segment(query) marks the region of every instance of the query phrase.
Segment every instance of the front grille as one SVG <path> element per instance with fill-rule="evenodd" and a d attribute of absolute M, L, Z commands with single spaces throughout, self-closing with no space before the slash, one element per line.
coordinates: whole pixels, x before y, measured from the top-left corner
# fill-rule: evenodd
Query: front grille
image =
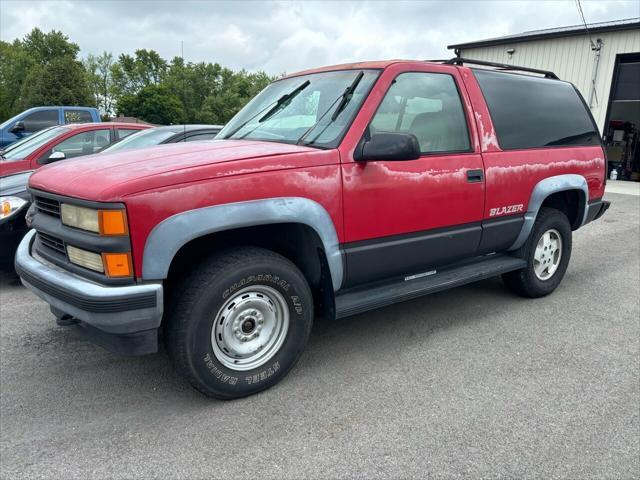
<path fill-rule="evenodd" d="M 90 256 L 100 257 L 103 252 L 131 252 L 131 243 L 128 235 L 116 236 L 102 236 L 95 233 L 63 225 L 61 206 L 65 204 L 75 205 L 100 210 L 102 203 L 84 201 L 34 189 L 29 189 L 32 196 L 32 227 L 37 233 L 33 247 L 35 253 L 44 259 L 62 269 L 100 284 L 121 285 L 134 283 L 131 277 L 111 278 L 98 268 L 92 269 L 86 265 L 72 262 L 68 250 L 71 246 L 76 247 Z M 124 209 L 124 204 L 105 204 L 103 208 Z M 77 254 L 74 260 L 79 260 Z"/>
<path fill-rule="evenodd" d="M 37 211 L 45 214 L 60 218 L 60 202 L 56 200 L 43 197 L 39 196 L 35 196 L 35 203 Z"/>
<path fill-rule="evenodd" d="M 60 239 L 51 235 L 46 234 L 38 231 L 38 237 L 42 245 L 59 253 L 66 256 L 65 246 L 63 241 Z"/>

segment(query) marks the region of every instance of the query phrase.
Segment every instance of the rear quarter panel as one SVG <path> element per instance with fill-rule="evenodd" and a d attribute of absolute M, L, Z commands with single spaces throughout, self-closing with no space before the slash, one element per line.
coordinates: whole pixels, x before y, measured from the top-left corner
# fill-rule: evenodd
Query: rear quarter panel
<path fill-rule="evenodd" d="M 577 174 L 585 177 L 589 190 L 589 200 L 601 198 L 604 194 L 605 180 L 605 155 L 601 146 L 584 146 L 528 149 L 524 150 L 502 150 L 487 106 L 476 79 L 469 68 L 461 67 L 462 75 L 474 109 L 474 115 L 479 135 L 485 169 L 486 196 L 485 201 L 484 218 L 489 218 L 491 209 L 516 205 L 523 205 L 523 211 L 526 211 L 534 188 L 538 182 L 548 177 L 565 174 Z"/>
<path fill-rule="evenodd" d="M 600 198 L 604 195 L 604 180 L 605 162 L 602 148 L 598 146 L 584 147 L 523 150 L 499 152 L 488 152 L 483 155 L 486 174 L 486 187 L 485 218 L 489 218 L 489 213 L 492 208 L 523 204 L 526 212 L 533 189 L 537 183 L 548 177 L 565 174 L 577 174 L 582 176 L 586 179 L 589 190 L 589 200 Z"/>

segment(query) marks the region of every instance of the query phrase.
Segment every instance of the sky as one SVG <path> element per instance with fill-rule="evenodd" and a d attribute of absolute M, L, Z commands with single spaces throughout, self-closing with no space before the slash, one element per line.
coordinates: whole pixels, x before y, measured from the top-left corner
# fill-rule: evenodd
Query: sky
<path fill-rule="evenodd" d="M 263 70 L 270 74 L 290 73 L 307 68 L 356 61 L 397 58 L 416 59 L 448 58 L 454 55 L 446 45 L 539 29 L 580 24 L 581 20 L 574 0 L 537 1 L 533 0 L 511 1 L 450 0 L 416 1 L 323 1 L 198 1 L 110 0 L 56 1 L 0 0 L 0 40 L 9 41 L 23 36 L 35 27 L 48 31 L 52 29 L 61 30 L 80 46 L 82 56 L 109 51 L 115 55 L 134 52 L 138 48 L 154 49 L 167 59 L 179 55 L 183 41 L 185 60 L 215 62 L 234 69 Z M 587 23 L 640 16 L 640 2 L 636 0 L 581 0 Z"/>

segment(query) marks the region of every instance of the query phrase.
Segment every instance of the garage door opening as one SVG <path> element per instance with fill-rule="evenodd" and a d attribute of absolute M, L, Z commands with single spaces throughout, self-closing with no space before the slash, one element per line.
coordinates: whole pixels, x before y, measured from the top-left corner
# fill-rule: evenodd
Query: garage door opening
<path fill-rule="evenodd" d="M 608 161 L 608 175 L 610 179 L 640 181 L 640 53 L 617 54 L 613 75 L 604 133 L 604 139 Z"/>

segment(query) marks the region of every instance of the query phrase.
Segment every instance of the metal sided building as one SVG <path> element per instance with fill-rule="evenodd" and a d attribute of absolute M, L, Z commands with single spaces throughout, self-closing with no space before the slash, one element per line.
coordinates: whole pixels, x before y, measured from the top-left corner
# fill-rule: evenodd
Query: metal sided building
<path fill-rule="evenodd" d="M 553 71 L 561 79 L 570 81 L 579 89 L 588 104 L 604 138 L 611 169 L 616 170 L 615 175 L 623 179 L 640 180 L 640 43 L 640 17 L 629 19 L 589 24 L 588 29 L 581 25 L 533 31 L 485 40 L 449 45 L 460 57 Z"/>

